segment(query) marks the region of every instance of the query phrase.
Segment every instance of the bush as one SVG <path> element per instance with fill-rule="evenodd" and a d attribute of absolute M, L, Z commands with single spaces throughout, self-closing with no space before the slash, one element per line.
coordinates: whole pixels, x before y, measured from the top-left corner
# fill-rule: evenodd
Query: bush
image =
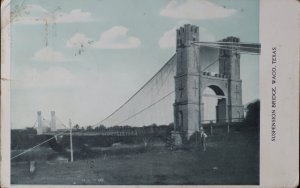
<path fill-rule="evenodd" d="M 246 116 L 245 121 L 251 125 L 258 126 L 259 126 L 260 120 L 260 101 L 258 100 L 255 101 L 247 105 L 247 112 Z"/>

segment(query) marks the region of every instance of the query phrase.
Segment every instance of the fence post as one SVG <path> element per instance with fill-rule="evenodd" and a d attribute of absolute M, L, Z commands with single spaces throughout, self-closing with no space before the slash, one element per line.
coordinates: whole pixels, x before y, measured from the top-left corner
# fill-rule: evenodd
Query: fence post
<path fill-rule="evenodd" d="M 70 161 L 73 162 L 73 149 L 72 134 L 72 126 L 71 119 L 69 119 L 70 131 L 70 149 L 71 157 Z"/>
<path fill-rule="evenodd" d="M 213 124 L 211 120 L 210 122 L 210 132 L 212 137 L 213 135 L 213 125 L 212 127 Z"/>
<path fill-rule="evenodd" d="M 227 132 L 229 135 L 230 129 L 229 119 L 227 122 Z"/>

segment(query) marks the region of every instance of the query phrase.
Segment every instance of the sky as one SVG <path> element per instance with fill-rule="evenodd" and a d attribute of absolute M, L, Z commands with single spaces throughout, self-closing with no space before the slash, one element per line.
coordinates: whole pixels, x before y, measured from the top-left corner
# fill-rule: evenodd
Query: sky
<path fill-rule="evenodd" d="M 50 110 L 55 110 L 58 118 L 65 123 L 71 118 L 73 122 L 83 126 L 95 124 L 115 110 L 129 98 L 161 68 L 172 56 L 175 52 L 175 29 L 189 22 L 200 27 L 200 41 L 215 41 L 230 36 L 239 37 L 242 42 L 259 43 L 259 0 L 134 0 L 23 0 L 12 0 L 10 6 L 11 15 L 11 128 L 17 128 L 32 127 L 36 120 L 36 111 L 41 110 L 45 119 L 50 119 Z M 258 84 L 259 66 L 258 56 L 243 54 L 241 58 L 241 77 L 243 81 L 243 103 L 246 104 L 259 98 Z"/>

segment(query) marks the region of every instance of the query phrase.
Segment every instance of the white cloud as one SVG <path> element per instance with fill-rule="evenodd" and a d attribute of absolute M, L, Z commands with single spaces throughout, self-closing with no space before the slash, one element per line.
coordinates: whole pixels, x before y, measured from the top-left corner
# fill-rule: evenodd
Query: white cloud
<path fill-rule="evenodd" d="M 19 78 L 15 78 L 13 83 L 12 85 L 14 89 L 18 89 L 39 88 L 45 88 L 50 89 L 48 88 L 64 87 L 77 85 L 81 84 L 81 80 L 75 75 L 66 69 L 62 67 L 52 67 L 44 71 L 40 71 L 34 68 L 31 68 L 24 71 L 17 77 Z"/>
<path fill-rule="evenodd" d="M 54 22 L 59 23 L 65 23 L 82 22 L 89 22 L 93 20 L 91 16 L 91 13 L 87 12 L 83 12 L 83 11 L 79 9 L 76 9 L 72 10 L 68 13 L 61 12 L 57 14 L 54 18 Z"/>
<path fill-rule="evenodd" d="M 48 11 L 44 8 L 42 6 L 34 4 L 29 4 L 27 5 L 26 5 L 22 8 L 24 8 L 24 13 L 27 15 L 31 13 L 33 14 L 41 12 L 44 13 L 48 13 Z"/>
<path fill-rule="evenodd" d="M 91 48 L 97 48 L 116 49 L 120 49 L 137 48 L 141 43 L 140 39 L 136 37 L 130 36 L 128 36 L 128 28 L 127 28 L 123 26 L 115 26 L 104 32 L 102 32 L 98 40 L 94 41 L 86 36 L 86 35 L 79 33 L 77 33 L 68 40 L 66 44 L 67 47 L 80 47 L 81 45 L 90 47 Z"/>
<path fill-rule="evenodd" d="M 56 62 L 61 62 L 66 60 L 64 56 L 61 52 L 58 52 L 54 50 L 50 47 L 45 47 L 37 51 L 34 55 L 33 59 L 37 61 L 41 61 Z"/>
<path fill-rule="evenodd" d="M 176 27 L 175 27 L 170 30 L 164 33 L 162 37 L 160 38 L 159 43 L 159 47 L 162 48 L 174 48 L 176 44 Z"/>
<path fill-rule="evenodd" d="M 99 40 L 94 43 L 93 46 L 93 47 L 98 48 L 109 48 L 113 49 L 130 48 L 134 48 L 138 47 L 141 43 L 141 42 L 137 37 L 127 36 L 128 30 L 126 27 L 122 26 L 115 26 L 110 29 L 106 31 L 101 34 Z"/>
<path fill-rule="evenodd" d="M 211 19 L 222 18 L 227 17 L 232 15 L 237 11 L 234 9 L 228 9 L 219 5 L 213 3 L 207 0 L 186 0 L 185 2 L 179 3 L 175 0 L 173 0 L 168 3 L 168 5 L 159 13 L 163 16 L 174 18 L 189 19 Z"/>
<path fill-rule="evenodd" d="M 66 43 L 66 47 L 70 48 L 75 47 L 86 46 L 90 46 L 92 43 L 93 42 L 92 39 L 88 38 L 85 34 L 79 33 L 77 33 L 71 37 Z"/>
<path fill-rule="evenodd" d="M 49 23 L 47 24 L 60 23 L 68 23 L 83 22 L 87 22 L 94 21 L 90 12 L 84 12 L 80 9 L 74 9 L 69 12 L 63 12 L 58 7 L 55 11 L 51 12 L 39 5 L 31 4 L 28 5 L 23 5 L 25 6 L 15 8 L 15 10 L 12 10 L 12 14 L 13 20 L 14 23 L 23 24 L 42 24 Z"/>
<path fill-rule="evenodd" d="M 159 47 L 162 48 L 175 48 L 176 44 L 176 28 L 178 27 L 175 27 L 170 30 L 165 32 L 161 38 L 159 40 Z M 216 41 L 214 36 L 205 28 L 201 28 L 201 26 L 199 29 L 200 41 Z"/>

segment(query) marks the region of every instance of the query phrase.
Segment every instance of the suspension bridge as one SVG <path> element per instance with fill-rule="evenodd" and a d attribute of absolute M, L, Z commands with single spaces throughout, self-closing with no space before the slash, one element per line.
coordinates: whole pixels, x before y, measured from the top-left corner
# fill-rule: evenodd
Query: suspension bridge
<path fill-rule="evenodd" d="M 242 81 L 240 77 L 240 56 L 243 54 L 260 55 L 260 44 L 240 42 L 240 39 L 235 37 L 228 37 L 222 40 L 214 42 L 201 42 L 199 38 L 199 27 L 187 24 L 177 29 L 176 35 L 176 53 L 164 64 L 160 70 L 123 104 L 109 115 L 93 125 L 95 127 L 102 125 L 107 127 L 116 126 L 139 126 L 155 124 L 166 125 L 170 123 L 174 123 L 174 128 L 172 133 L 175 139 L 180 137 L 180 140 L 187 141 L 195 132 L 199 131 L 200 127 L 207 122 L 226 123 L 242 121 L 244 117 L 244 107 L 242 101 Z M 46 121 L 42 119 L 41 112 L 38 112 L 37 125 L 37 130 L 38 134 L 48 134 L 55 135 L 64 133 L 59 132 L 57 126 L 62 125 L 65 129 L 68 128 L 55 117 L 55 112 L 51 112 L 51 121 Z M 216 116 L 214 120 L 208 120 L 204 118 L 204 106 L 203 99 L 206 97 L 213 97 L 217 99 Z M 203 92 L 207 88 L 213 89 L 214 94 L 207 94 Z"/>

